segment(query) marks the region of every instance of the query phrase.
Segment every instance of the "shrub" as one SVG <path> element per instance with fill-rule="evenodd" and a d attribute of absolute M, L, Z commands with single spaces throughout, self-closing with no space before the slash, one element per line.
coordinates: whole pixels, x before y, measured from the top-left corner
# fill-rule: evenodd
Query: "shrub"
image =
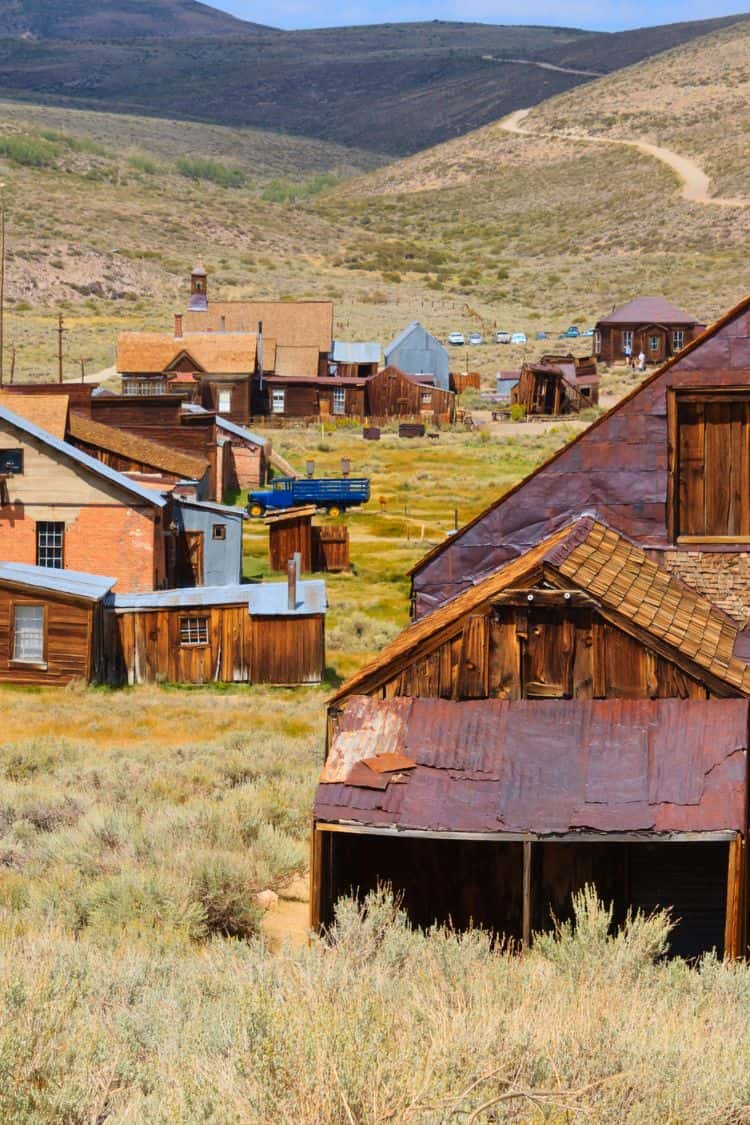
<path fill-rule="evenodd" d="M 136 153 L 128 157 L 128 165 L 134 169 L 143 173 L 150 175 L 156 174 L 158 170 L 158 165 L 153 159 L 143 154 Z"/>
<path fill-rule="evenodd" d="M 190 886 L 190 902 L 200 908 L 204 933 L 247 939 L 258 934 L 262 911 L 253 901 L 245 867 L 242 863 L 224 856 L 208 856 L 199 862 L 193 873 Z"/>
<path fill-rule="evenodd" d="M 178 159 L 176 165 L 178 172 L 185 177 L 195 181 L 208 181 L 225 188 L 240 188 L 246 185 L 247 179 L 246 175 L 242 169 L 232 167 L 204 158 L 192 158 L 184 157 Z"/>
<path fill-rule="evenodd" d="M 4 158 L 22 166 L 38 168 L 50 167 L 54 165 L 56 152 L 53 146 L 44 140 L 30 136 L 15 135 L 0 136 L 0 158 Z"/>
<path fill-rule="evenodd" d="M 526 415 L 525 407 L 521 404 L 515 403 L 510 406 L 510 417 L 513 422 L 519 422 L 524 420 Z"/>

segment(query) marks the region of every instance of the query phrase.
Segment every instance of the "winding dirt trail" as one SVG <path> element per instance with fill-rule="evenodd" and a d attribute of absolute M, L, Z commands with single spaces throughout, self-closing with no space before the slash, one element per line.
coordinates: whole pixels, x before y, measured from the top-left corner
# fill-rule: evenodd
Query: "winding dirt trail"
<path fill-rule="evenodd" d="M 598 78 L 605 76 L 604 72 L 566 67 L 547 62 L 537 60 L 522 58 L 497 58 L 491 55 L 483 55 L 482 60 L 494 62 L 499 65 L 510 64 L 533 66 L 545 70 L 568 74 Z"/>
<path fill-rule="evenodd" d="M 731 198 L 715 197 L 710 194 L 710 179 L 696 162 L 670 150 L 645 141 L 593 136 L 585 133 L 566 132 L 559 134 L 522 128 L 522 124 L 532 111 L 532 107 L 515 111 L 500 122 L 502 128 L 513 134 L 531 137 L 541 137 L 548 136 L 558 140 L 565 139 L 589 143 L 627 146 L 635 149 L 658 160 L 675 172 L 681 184 L 681 195 L 686 201 L 700 204 L 736 208 L 750 206 L 750 200 L 742 198 Z"/>

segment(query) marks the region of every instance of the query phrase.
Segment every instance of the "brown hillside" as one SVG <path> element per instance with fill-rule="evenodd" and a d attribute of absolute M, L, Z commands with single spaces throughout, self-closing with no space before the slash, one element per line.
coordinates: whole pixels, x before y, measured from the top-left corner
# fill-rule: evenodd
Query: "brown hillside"
<path fill-rule="evenodd" d="M 152 37 L 185 38 L 200 36 L 233 35 L 259 30 L 260 25 L 246 23 L 197 0 L 0 0 L 0 24 L 3 36 L 67 40 L 108 39 L 131 39 Z"/>

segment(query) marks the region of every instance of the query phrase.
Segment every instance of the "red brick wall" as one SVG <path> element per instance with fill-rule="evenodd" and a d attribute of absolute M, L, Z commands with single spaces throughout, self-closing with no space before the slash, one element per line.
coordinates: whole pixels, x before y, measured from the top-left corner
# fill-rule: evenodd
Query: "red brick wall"
<path fill-rule="evenodd" d="M 259 447 L 251 448 L 238 444 L 233 443 L 231 448 L 234 465 L 234 473 L 239 489 L 253 488 L 263 484 L 262 463 L 262 452 Z"/>
<path fill-rule="evenodd" d="M 96 506 L 78 508 L 76 515 L 68 509 L 60 509 L 59 519 L 65 522 L 64 561 L 67 569 L 115 577 L 117 590 L 121 592 L 150 591 L 158 584 L 164 573 L 163 541 L 160 528 L 153 523 L 158 514 L 152 509 L 134 509 L 127 506 Z M 3 561 L 36 564 L 36 521 L 30 508 L 25 511 L 18 506 L 4 511 L 0 520 L 0 557 Z M 44 519 L 55 519 L 55 511 L 45 510 Z"/>

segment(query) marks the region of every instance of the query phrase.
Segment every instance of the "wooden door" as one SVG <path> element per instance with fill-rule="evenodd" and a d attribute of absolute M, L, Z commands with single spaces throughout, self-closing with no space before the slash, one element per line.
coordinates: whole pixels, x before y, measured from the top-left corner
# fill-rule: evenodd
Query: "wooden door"
<path fill-rule="evenodd" d="M 180 537 L 180 546 L 178 564 L 177 585 L 183 587 L 191 587 L 204 585 L 204 532 L 192 531 L 184 531 Z"/>

